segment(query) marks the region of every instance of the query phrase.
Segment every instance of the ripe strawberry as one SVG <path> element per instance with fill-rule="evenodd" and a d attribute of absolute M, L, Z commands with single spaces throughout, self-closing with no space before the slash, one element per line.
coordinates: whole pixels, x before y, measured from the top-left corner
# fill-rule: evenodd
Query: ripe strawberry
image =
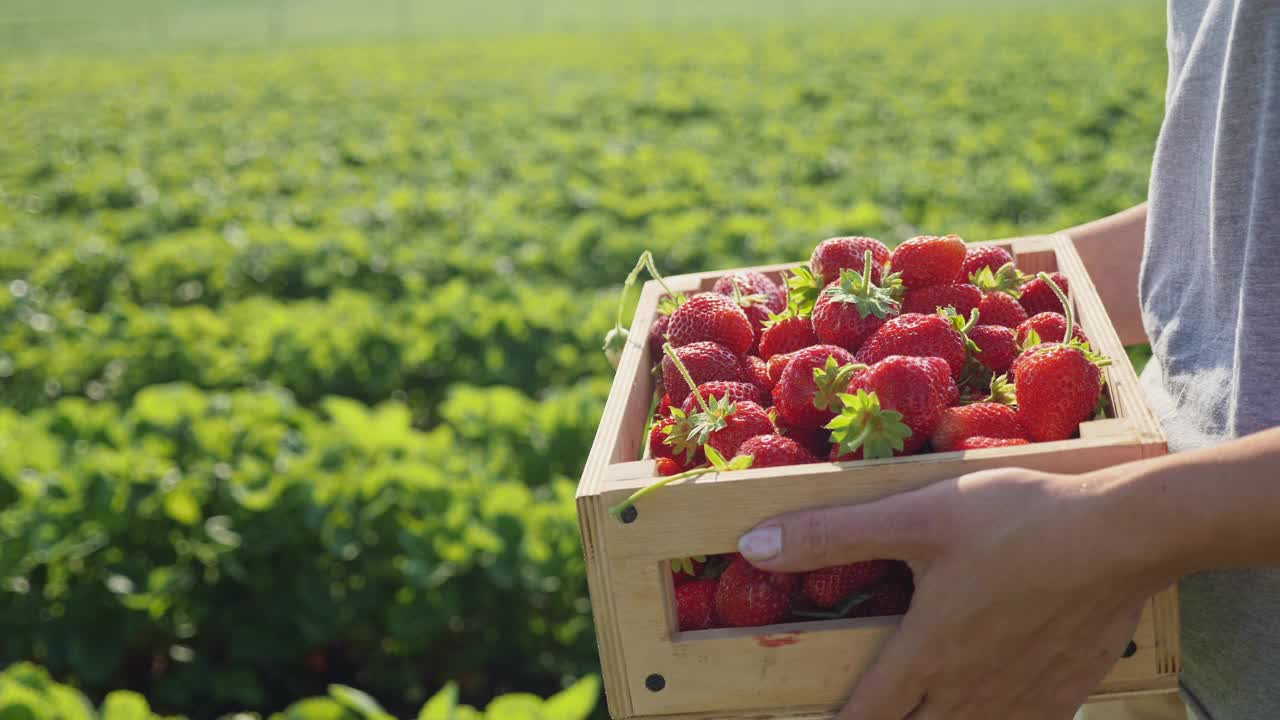
<path fill-rule="evenodd" d="M 1007 264 L 1013 263 L 1014 259 L 1010 253 L 1002 247 L 986 245 L 982 246 L 967 246 L 964 260 L 961 269 L 954 282 L 971 282 L 971 276 L 977 273 L 984 268 L 988 268 L 994 273 Z"/>
<path fill-rule="evenodd" d="M 809 263 L 809 267 L 815 277 L 825 285 L 837 280 L 843 270 L 862 270 L 864 266 L 864 255 L 869 250 L 872 254 L 871 282 L 880 284 L 885 266 L 888 265 L 891 256 L 890 249 L 880 241 L 869 237 L 850 236 L 829 238 L 819 243 L 812 253 Z"/>
<path fill-rule="evenodd" d="M 1033 441 L 1040 442 L 1071 438 L 1078 430 L 1080 423 L 1092 416 L 1101 395 L 1102 377 L 1100 369 L 1080 348 L 1058 343 L 1051 343 L 1038 346 L 1020 356 L 1014 365 L 1019 408 L 1018 416 Z"/>
<path fill-rule="evenodd" d="M 849 385 L 849 394 L 841 396 L 842 412 L 826 426 L 832 430 L 832 441 L 839 444 L 839 456 L 865 447 L 864 456 L 870 459 L 890 457 L 893 450 L 905 450 L 907 437 L 918 436 L 916 442 L 922 443 L 934 430 L 943 410 L 958 400 L 959 392 L 946 361 L 933 357 L 895 356 L 885 358 L 855 376 Z"/>
<path fill-rule="evenodd" d="M 698 385 L 698 392 L 707 402 L 713 397 L 729 402 L 751 401 L 763 406 L 768 400 L 767 394 L 755 385 L 750 383 L 742 382 L 711 381 Z M 700 410 L 697 396 L 691 393 L 682 404 L 681 409 L 686 416 L 692 415 Z"/>
<path fill-rule="evenodd" d="M 963 370 L 968 356 L 968 344 L 965 333 L 969 329 L 966 325 L 958 329 L 951 319 L 937 314 L 912 314 L 901 315 L 886 322 L 875 334 L 870 337 L 856 355 L 857 362 L 871 365 L 893 355 L 940 358 L 946 361 L 953 378 L 958 378 Z"/>
<path fill-rule="evenodd" d="M 869 251 L 865 256 L 863 273 L 853 270 L 844 270 L 840 278 L 825 287 L 815 302 L 811 318 L 815 334 L 824 344 L 841 346 L 855 353 L 870 335 L 874 333 L 887 319 L 900 314 L 900 305 L 889 289 L 882 288 L 870 281 L 871 255 Z"/>
<path fill-rule="evenodd" d="M 682 411 L 672 414 L 677 421 L 670 431 L 668 444 L 672 447 L 674 457 L 688 467 L 700 461 L 703 456 L 703 445 L 709 445 L 725 458 L 733 458 L 743 442 L 758 435 L 776 434 L 776 428 L 762 406 L 752 401 L 735 401 L 707 396 L 705 410 L 699 405 L 699 412 L 687 415 Z"/>
<path fill-rule="evenodd" d="M 978 350 L 972 355 L 976 361 L 989 370 L 998 374 L 1007 372 L 1018 353 L 1014 332 L 1010 328 L 998 325 L 980 325 L 968 331 L 968 336 Z"/>
<path fill-rule="evenodd" d="M 752 468 L 794 465 L 820 462 L 818 458 L 794 439 L 775 434 L 773 435 L 761 435 L 747 440 L 737 449 L 739 455 L 751 455 L 753 459 Z"/>
<path fill-rule="evenodd" d="M 1015 328 L 1027 319 L 1027 313 L 1020 303 L 1012 296 L 1003 292 L 987 292 L 982 294 L 982 299 L 978 309 L 980 314 L 979 321 L 982 325 L 991 325 Z"/>
<path fill-rule="evenodd" d="M 1092 353 L 1074 335 L 1075 326 L 1074 311 L 1057 282 L 1044 272 L 1037 277 L 1049 287 L 1066 311 L 1066 325 L 1062 336 L 1071 338 L 1064 343 L 1049 343 L 1036 346 L 1018 357 L 1012 369 L 1016 376 L 1019 418 L 1032 440 L 1038 442 L 1067 439 L 1077 432 L 1080 424 L 1094 413 L 1102 392 L 1102 375 L 1099 365 L 1109 364 L 1110 360 Z"/>
<path fill-rule="evenodd" d="M 670 417 L 665 417 L 652 425 L 649 435 L 648 443 L 651 456 L 656 459 L 663 458 L 674 458 L 671 446 L 665 443 L 668 437 L 667 429 L 675 425 L 677 419 Z"/>
<path fill-rule="evenodd" d="M 794 355 L 794 352 L 790 353 L 774 355 L 768 359 L 767 369 L 768 375 L 774 386 L 780 381 L 784 370 Z"/>
<path fill-rule="evenodd" d="M 744 308 L 761 308 L 760 316 L 762 320 L 768 317 L 764 310 L 779 314 L 786 306 L 786 296 L 782 287 L 762 272 L 748 270 L 735 272 L 717 279 L 712 291 L 731 298 L 735 298 L 735 288 L 739 304 Z M 747 315 L 753 314 L 749 310 Z"/>
<path fill-rule="evenodd" d="M 714 628 L 715 606 L 718 584 L 716 580 L 693 580 L 679 585 L 674 589 L 679 631 L 693 631 Z"/>
<path fill-rule="evenodd" d="M 956 445 L 955 450 L 971 450 L 986 449 L 998 447 L 1017 446 L 1030 444 L 1030 441 L 1024 438 L 995 438 L 980 436 L 976 436 L 962 440 Z"/>
<path fill-rule="evenodd" d="M 870 598 L 854 607 L 850 614 L 851 617 L 863 618 L 904 615 L 909 609 L 913 592 L 911 585 L 897 581 L 887 581 L 878 584 L 869 589 Z"/>
<path fill-rule="evenodd" d="M 941 236 L 921 236 L 912 238 L 897 246 L 892 253 L 890 263 L 893 272 L 901 274 L 901 281 L 906 288 L 915 289 L 952 282 L 956 279 L 966 258 L 967 249 L 962 239 L 954 235 Z"/>
<path fill-rule="evenodd" d="M 740 381 L 744 378 L 743 370 L 739 356 L 725 346 L 712 342 L 697 342 L 675 349 L 675 353 L 688 370 L 694 382 L 699 383 L 718 380 L 725 381 Z M 673 406 L 681 405 L 690 393 L 690 388 L 670 358 L 665 356 L 662 363 L 664 389 Z"/>
<path fill-rule="evenodd" d="M 657 415 L 664 417 L 669 417 L 670 413 L 671 405 L 670 395 L 664 393 L 660 400 L 657 410 Z"/>
<path fill-rule="evenodd" d="M 733 627 L 751 627 L 781 623 L 789 617 L 792 609 L 792 596 L 798 584 L 798 575 L 785 573 L 771 573 L 757 569 L 744 558 L 738 556 L 732 560 L 719 579 L 715 596 L 716 616 L 723 625 Z"/>
<path fill-rule="evenodd" d="M 703 341 L 717 342 L 738 355 L 748 352 L 755 340 L 755 329 L 741 308 L 731 299 L 717 293 L 700 293 L 691 297 L 673 312 L 667 330 L 670 343 L 677 348 Z"/>
<path fill-rule="evenodd" d="M 1043 312 L 1063 313 L 1063 303 L 1044 280 L 1038 277 L 1030 280 L 1019 288 L 1020 295 L 1019 301 L 1030 316 Z M 1053 281 L 1069 299 L 1069 283 L 1067 277 L 1055 271 L 1050 276 Z"/>
<path fill-rule="evenodd" d="M 1016 340 L 1018 347 L 1025 349 L 1043 343 L 1063 343 L 1066 333 L 1067 319 L 1064 315 L 1054 312 L 1041 312 L 1028 319 L 1017 327 Z M 1073 331 L 1073 337 L 1083 343 L 1090 342 L 1082 329 L 1077 324 Z M 1035 333 L 1034 338 L 1031 331 Z"/>
<path fill-rule="evenodd" d="M 750 354 L 743 359 L 745 379 L 762 391 L 761 404 L 765 404 L 773 387 L 776 383 L 769 376 L 767 363 L 759 357 Z"/>
<path fill-rule="evenodd" d="M 648 337 L 648 345 L 652 364 L 657 364 L 663 359 L 662 346 L 667 341 L 666 334 L 670 319 L 670 315 L 659 315 L 651 326 Z"/>
<path fill-rule="evenodd" d="M 983 300 L 983 293 L 972 284 L 949 283 L 907 290 L 903 300 L 901 314 L 915 313 L 933 315 L 943 308 L 950 307 L 958 314 L 967 318 L 974 309 L 978 309 Z"/>
<path fill-rule="evenodd" d="M 773 400 L 782 422 L 792 428 L 818 428 L 832 419 L 840 406 L 838 395 L 843 392 L 856 368 L 854 356 L 842 348 L 831 345 L 820 345 L 794 352 L 773 392 Z"/>
<path fill-rule="evenodd" d="M 794 440 L 817 458 L 821 459 L 826 457 L 831 446 L 830 432 L 824 428 L 795 428 L 782 424 L 779 430 L 781 434 Z"/>
<path fill-rule="evenodd" d="M 656 461 L 656 469 L 659 475 L 668 477 L 679 474 L 685 470 L 678 461 L 670 457 L 659 457 Z"/>
<path fill-rule="evenodd" d="M 773 357 L 818 344 L 819 340 L 815 334 L 810 318 L 792 315 L 781 318 L 774 322 L 768 323 L 762 332 L 759 343 L 760 356 L 768 361 Z"/>
<path fill-rule="evenodd" d="M 931 436 L 932 448 L 939 453 L 959 449 L 960 442 L 973 437 L 984 437 L 1002 439 L 1026 439 L 1028 436 L 1019 419 L 1017 411 L 1008 406 L 995 403 L 983 402 L 963 406 L 951 407 L 944 409 Z"/>
<path fill-rule="evenodd" d="M 884 579 L 890 570 L 891 562 L 886 560 L 873 560 L 818 569 L 805 574 L 803 581 L 803 592 L 818 607 L 824 609 L 834 608 L 851 595 L 864 590 Z"/>

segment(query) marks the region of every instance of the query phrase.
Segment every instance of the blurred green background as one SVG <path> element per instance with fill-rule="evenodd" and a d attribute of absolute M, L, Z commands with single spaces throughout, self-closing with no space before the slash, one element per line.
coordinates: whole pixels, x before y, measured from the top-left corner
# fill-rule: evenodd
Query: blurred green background
<path fill-rule="evenodd" d="M 1117 2 L 729 0 L 590 3 L 579 0 L 290 1 L 10 0 L 0 6 L 0 667 L 0 710 L 19 705 L 44 718 L 156 712 L 206 718 L 241 710 L 303 718 L 377 717 L 367 693 L 397 717 L 444 718 L 454 697 L 500 718 L 599 718 L 596 652 L 572 496 L 612 375 L 599 348 L 621 279 L 646 247 L 670 273 L 805 259 L 818 240 L 840 233 L 872 234 L 894 244 L 914 234 L 954 232 L 975 240 L 1062 229 L 1142 202 L 1165 96 L 1164 7 L 1159 0 Z"/>

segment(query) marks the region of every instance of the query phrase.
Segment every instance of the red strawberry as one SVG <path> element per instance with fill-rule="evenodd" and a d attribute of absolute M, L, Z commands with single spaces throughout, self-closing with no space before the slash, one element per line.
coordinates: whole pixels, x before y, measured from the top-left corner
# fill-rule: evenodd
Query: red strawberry
<path fill-rule="evenodd" d="M 751 401 L 763 406 L 768 400 L 767 394 L 754 384 L 742 382 L 712 381 L 698 385 L 698 392 L 707 402 L 713 397 L 730 402 Z M 682 404 L 681 409 L 686 416 L 693 414 L 701 410 L 696 396 L 691 393 Z"/>
<path fill-rule="evenodd" d="M 773 357 L 818 344 L 818 340 L 809 317 L 787 316 L 767 325 L 762 332 L 759 343 L 760 356 L 767 360 Z"/>
<path fill-rule="evenodd" d="M 1057 343 L 1039 345 L 1020 356 L 1014 364 L 1016 379 L 1019 418 L 1032 440 L 1039 442 L 1068 439 L 1077 433 L 1080 423 L 1091 417 L 1100 398 L 1102 377 L 1099 367 L 1079 348 Z"/>
<path fill-rule="evenodd" d="M 967 246 L 964 260 L 960 272 L 957 276 L 955 282 L 971 282 L 971 276 L 977 273 L 984 268 L 988 268 L 994 273 L 1007 264 L 1013 263 L 1014 259 L 1010 253 L 1002 247 L 987 245 L 980 246 Z"/>
<path fill-rule="evenodd" d="M 999 325 L 980 325 L 968 331 L 968 337 L 977 348 L 977 352 L 972 355 L 981 365 L 998 374 L 1007 372 L 1018 353 L 1013 330 Z"/>
<path fill-rule="evenodd" d="M 670 457 L 659 457 L 656 461 L 656 469 L 659 475 L 667 477 L 677 475 L 685 471 L 677 460 Z"/>
<path fill-rule="evenodd" d="M 904 615 L 909 609 L 913 592 L 911 585 L 895 581 L 886 581 L 875 586 L 869 590 L 871 597 L 853 608 L 849 616 L 861 618 Z"/>
<path fill-rule="evenodd" d="M 767 363 L 759 357 L 752 355 L 744 357 L 744 370 L 746 379 L 762 391 L 762 405 L 767 401 L 769 394 L 776 383 L 769 376 Z"/>
<path fill-rule="evenodd" d="M 703 455 L 703 445 L 709 445 L 726 459 L 734 457 L 743 442 L 758 435 L 776 434 L 776 428 L 763 407 L 752 401 L 733 401 L 709 397 L 705 399 L 707 410 L 703 411 L 699 404 L 699 412 L 686 416 L 682 412 L 676 416 L 676 423 L 669 434 L 673 455 L 687 466 L 697 463 Z"/>
<path fill-rule="evenodd" d="M 648 439 L 650 453 L 653 458 L 674 458 L 671 446 L 665 443 L 668 437 L 666 429 L 675 425 L 677 419 L 670 417 L 665 417 L 652 425 Z"/>
<path fill-rule="evenodd" d="M 831 345 L 820 345 L 794 352 L 773 392 L 774 404 L 783 423 L 793 428 L 818 428 L 833 418 L 840 405 L 838 395 L 844 392 L 849 380 L 856 368 L 854 356 L 842 348 Z"/>
<path fill-rule="evenodd" d="M 657 364 L 662 360 L 663 356 L 662 347 L 666 340 L 666 334 L 670 319 L 670 315 L 659 315 L 651 326 L 648 337 L 648 345 L 650 353 L 651 364 Z"/>
<path fill-rule="evenodd" d="M 736 354 L 746 353 L 755 341 L 755 329 L 741 308 L 731 299 L 717 293 L 700 293 L 691 297 L 673 312 L 667 330 L 670 343 L 677 348 L 699 342 L 708 341 L 720 343 Z"/>
<path fill-rule="evenodd" d="M 834 608 L 851 595 L 864 590 L 884 579 L 891 567 L 891 562 L 886 560 L 871 560 L 819 569 L 804 575 L 803 588 L 805 595 L 818 607 L 824 609 Z"/>
<path fill-rule="evenodd" d="M 1027 434 L 1018 418 L 1018 412 L 1009 406 L 987 402 L 982 402 L 964 406 L 950 407 L 943 410 L 931 438 L 933 449 L 939 453 L 959 449 L 960 442 L 973 437 L 983 437 L 1003 439 L 1027 439 Z"/>
<path fill-rule="evenodd" d="M 738 449 L 738 455 L 749 455 L 753 457 L 751 468 L 784 466 L 819 462 L 818 458 L 794 439 L 776 435 L 762 435 L 746 440 Z"/>
<path fill-rule="evenodd" d="M 1030 346 L 1042 343 L 1060 343 L 1064 341 L 1067 323 L 1067 319 L 1064 315 L 1054 312 L 1042 312 L 1033 316 L 1017 327 L 1016 340 L 1018 347 L 1025 349 Z M 1083 343 L 1087 343 L 1088 339 L 1083 330 L 1076 324 L 1073 333 L 1073 337 Z M 1028 341 L 1033 330 L 1039 339 L 1038 343 Z"/>
<path fill-rule="evenodd" d="M 979 436 L 975 436 L 960 441 L 954 449 L 957 450 L 971 450 L 986 449 L 998 447 L 1017 446 L 1030 444 L 1030 441 L 1024 438 L 995 438 Z"/>
<path fill-rule="evenodd" d="M 1030 280 L 1019 288 L 1020 295 L 1019 301 L 1029 315 L 1034 315 L 1044 312 L 1064 313 L 1063 303 L 1043 279 L 1038 277 Z M 1068 279 L 1060 273 L 1054 272 L 1050 276 L 1054 283 L 1069 297 L 1069 286 Z"/>
<path fill-rule="evenodd" d="M 693 631 L 714 628 L 715 609 L 718 584 L 716 580 L 693 580 L 679 585 L 674 589 L 679 631 Z"/>
<path fill-rule="evenodd" d="M 792 607 L 792 596 L 798 584 L 798 576 L 794 574 L 765 572 L 756 568 L 739 555 L 729 565 L 720 576 L 715 595 L 716 616 L 723 625 L 733 627 L 750 627 L 777 624 L 789 618 Z"/>
<path fill-rule="evenodd" d="M 658 416 L 666 417 L 670 415 L 671 401 L 669 395 L 664 393 L 660 400 L 657 412 Z"/>
<path fill-rule="evenodd" d="M 741 381 L 744 377 L 740 357 L 725 346 L 712 342 L 698 342 L 675 349 L 675 353 L 688 370 L 694 382 L 699 383 L 718 380 L 725 381 Z M 673 406 L 682 404 L 690 393 L 690 388 L 670 358 L 665 356 L 662 364 L 664 388 Z"/>
<path fill-rule="evenodd" d="M 840 278 L 825 287 L 815 302 L 811 317 L 815 334 L 824 344 L 841 346 L 854 353 L 887 319 L 899 314 L 900 306 L 890 290 L 878 286 L 869 280 L 871 265 L 871 255 L 869 251 L 864 259 L 864 271 L 844 270 Z"/>
<path fill-rule="evenodd" d="M 978 309 L 983 300 L 983 293 L 972 284 L 951 283 L 908 290 L 903 298 L 901 314 L 915 313 L 933 315 L 943 308 L 950 307 L 958 314 L 967 318 L 974 309 Z"/>
<path fill-rule="evenodd" d="M 1007 293 L 999 292 L 988 292 L 982 294 L 982 299 L 978 309 L 980 314 L 979 321 L 982 325 L 992 325 L 1016 328 L 1027 319 L 1027 313 L 1017 299 Z"/>
<path fill-rule="evenodd" d="M 893 450 L 905 450 L 907 438 L 917 436 L 916 442 L 922 443 L 934 430 L 943 410 L 958 400 L 959 392 L 946 361 L 933 357 L 889 356 L 856 375 L 849 385 L 849 394 L 844 396 L 841 414 L 826 426 L 832 429 L 832 440 L 839 445 L 839 455 L 865 448 L 864 456 L 869 459 L 889 457 Z"/>
<path fill-rule="evenodd" d="M 794 353 L 780 354 L 770 357 L 768 361 L 767 368 L 768 375 L 774 386 L 780 381 L 784 370 L 794 354 Z"/>
<path fill-rule="evenodd" d="M 831 446 L 830 432 L 824 428 L 798 428 L 782 425 L 779 432 L 794 440 L 817 458 L 825 458 Z"/>
<path fill-rule="evenodd" d="M 903 285 L 910 290 L 952 282 L 956 279 L 966 258 L 967 249 L 963 240 L 955 235 L 942 236 L 921 236 L 912 238 L 897 246 L 892 253 L 890 263 L 893 272 L 900 274 Z"/>
<path fill-rule="evenodd" d="M 786 296 L 783 288 L 762 272 L 748 270 L 739 271 L 723 276 L 717 280 L 713 287 L 713 291 L 731 298 L 735 297 L 735 285 L 740 305 L 745 308 L 750 307 L 761 307 L 774 313 L 781 313 L 786 305 Z M 751 296 L 760 296 L 757 300 L 748 300 Z"/>
<path fill-rule="evenodd" d="M 968 347 L 964 331 L 957 329 L 950 319 L 936 314 L 913 314 L 901 315 L 886 322 L 863 346 L 856 355 L 857 362 L 870 365 L 893 355 L 940 358 L 946 361 L 953 378 L 958 378 L 963 370 L 968 356 Z"/>
<path fill-rule="evenodd" d="M 871 271 L 871 281 L 876 284 L 880 283 L 885 266 L 889 263 L 891 253 L 887 246 L 880 241 L 869 237 L 850 236 L 830 238 L 819 243 L 812 253 L 809 263 L 810 270 L 824 285 L 837 280 L 843 270 L 856 270 L 861 271 L 864 267 L 864 256 L 868 250 L 872 253 L 873 263 Z"/>

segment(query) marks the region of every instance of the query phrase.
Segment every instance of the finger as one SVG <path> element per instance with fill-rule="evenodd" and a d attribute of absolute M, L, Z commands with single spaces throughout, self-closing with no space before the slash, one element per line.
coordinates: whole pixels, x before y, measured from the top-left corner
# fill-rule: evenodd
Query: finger
<path fill-rule="evenodd" d="M 906 493 L 870 503 L 809 510 L 779 516 L 764 522 L 740 538 L 738 551 L 755 566 L 772 571 L 799 572 L 867 560 L 890 559 L 909 561 L 922 558 L 930 548 L 935 546 L 945 507 L 926 494 Z"/>
<path fill-rule="evenodd" d="M 925 698 L 924 681 L 926 669 L 920 665 L 931 657 L 914 639 L 914 634 L 904 618 L 903 624 L 890 639 L 872 666 L 859 681 L 850 699 L 835 720 L 904 720 L 920 707 Z"/>

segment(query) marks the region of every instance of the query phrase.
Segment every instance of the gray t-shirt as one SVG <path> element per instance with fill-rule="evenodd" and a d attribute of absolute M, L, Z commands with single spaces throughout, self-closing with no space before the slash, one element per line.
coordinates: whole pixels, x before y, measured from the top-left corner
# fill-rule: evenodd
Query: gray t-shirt
<path fill-rule="evenodd" d="M 1146 252 L 1139 284 L 1144 320 L 1155 356 L 1141 378 L 1175 452 L 1209 445 L 1280 425 L 1280 0 L 1168 0 L 1169 72 L 1165 119 L 1156 148 L 1150 186 Z M 1180 586 L 1184 662 L 1183 695 L 1202 718 L 1214 720 L 1274 720 L 1280 717 L 1280 569 L 1260 571 L 1207 572 L 1186 578 Z M 1280 469 L 1276 497 L 1280 503 Z"/>

